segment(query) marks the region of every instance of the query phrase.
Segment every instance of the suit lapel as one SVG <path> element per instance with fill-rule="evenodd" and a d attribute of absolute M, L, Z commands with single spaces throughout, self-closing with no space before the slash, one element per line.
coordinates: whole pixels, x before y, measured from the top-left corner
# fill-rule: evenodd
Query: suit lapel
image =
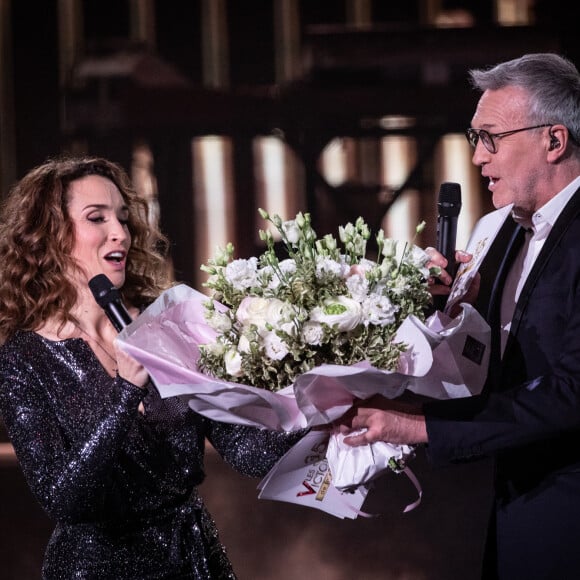
<path fill-rule="evenodd" d="M 480 276 L 480 287 L 478 296 L 474 305 L 478 312 L 487 319 L 489 312 L 490 303 L 492 299 L 492 292 L 500 266 L 505 258 L 506 249 L 518 224 L 512 219 L 510 214 L 505 220 L 492 243 L 479 269 Z"/>
<path fill-rule="evenodd" d="M 511 330 L 506 347 L 507 352 L 513 340 L 513 335 L 517 334 L 520 323 L 531 294 L 536 285 L 552 254 L 556 249 L 561 239 L 572 225 L 580 213 L 580 190 L 579 188 L 564 208 L 553 227 L 544 244 L 525 283 L 515 308 L 514 314 L 512 320 Z"/>

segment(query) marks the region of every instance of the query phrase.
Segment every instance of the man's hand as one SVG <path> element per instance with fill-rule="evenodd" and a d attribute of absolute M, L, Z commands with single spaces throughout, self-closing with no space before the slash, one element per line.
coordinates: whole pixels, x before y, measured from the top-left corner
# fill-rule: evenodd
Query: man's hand
<path fill-rule="evenodd" d="M 391 443 L 408 444 L 423 443 L 427 442 L 427 435 L 424 417 L 420 413 L 420 406 L 390 399 L 377 395 L 367 400 L 361 401 L 351 408 L 338 422 L 340 433 L 347 435 L 351 432 L 366 429 L 363 433 L 345 437 L 343 443 L 353 446 L 358 446 L 379 441 L 383 441 Z"/>

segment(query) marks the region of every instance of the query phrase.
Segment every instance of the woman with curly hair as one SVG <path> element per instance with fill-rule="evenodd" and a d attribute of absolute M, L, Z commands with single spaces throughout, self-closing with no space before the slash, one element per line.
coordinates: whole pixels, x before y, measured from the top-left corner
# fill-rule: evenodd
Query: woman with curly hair
<path fill-rule="evenodd" d="M 302 434 L 277 433 L 250 427 L 224 424 L 199 416 L 178 398 L 161 399 L 143 367 L 115 345 L 116 330 L 92 295 L 88 283 L 95 275 L 105 274 L 121 294 L 125 307 L 133 318 L 170 285 L 164 252 L 168 243 L 159 230 L 147 223 L 148 206 L 135 192 L 124 169 L 106 159 L 75 157 L 50 160 L 34 169 L 13 187 L 0 212 L 0 387 L 0 411 L 31 491 L 56 524 L 44 557 L 43 579 L 193 579 L 236 578 L 214 524 L 195 488 L 204 480 L 203 464 L 205 437 L 234 468 L 248 476 L 262 477 Z"/>

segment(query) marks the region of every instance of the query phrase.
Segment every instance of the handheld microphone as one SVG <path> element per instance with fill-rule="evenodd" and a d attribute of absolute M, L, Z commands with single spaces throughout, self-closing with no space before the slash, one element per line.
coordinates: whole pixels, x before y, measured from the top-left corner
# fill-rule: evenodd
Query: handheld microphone
<path fill-rule="evenodd" d="M 133 321 L 129 313 L 122 302 L 120 293 L 105 274 L 100 274 L 89 280 L 89 287 L 96 301 L 104 310 L 107 316 L 117 331 L 120 332 Z"/>
<path fill-rule="evenodd" d="M 461 206 L 461 189 L 458 183 L 449 182 L 441 183 L 438 200 L 437 238 L 436 249 L 449 261 L 446 270 L 454 279 L 458 265 L 455 260 L 457 225 L 457 221 Z"/>
<path fill-rule="evenodd" d="M 446 270 L 454 279 L 458 265 L 455 259 L 457 224 L 457 220 L 461 207 L 461 189 L 459 183 L 447 182 L 443 182 L 440 187 L 438 202 L 437 235 L 436 248 L 447 260 L 448 264 Z M 433 303 L 436 309 L 442 311 L 444 310 L 447 302 L 448 296 L 444 295 L 438 295 L 433 297 Z"/>

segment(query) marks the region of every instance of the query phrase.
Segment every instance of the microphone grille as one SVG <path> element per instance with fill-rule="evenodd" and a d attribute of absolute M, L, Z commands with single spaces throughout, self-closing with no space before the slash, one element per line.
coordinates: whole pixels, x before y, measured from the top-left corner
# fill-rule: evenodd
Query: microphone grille
<path fill-rule="evenodd" d="M 461 188 L 458 183 L 450 182 L 445 182 L 441 184 L 439 193 L 438 204 L 439 214 L 443 216 L 456 217 L 458 216 L 461 208 Z"/>
<path fill-rule="evenodd" d="M 457 204 L 461 204 L 461 188 L 459 183 L 449 182 L 445 182 L 441 184 L 439 194 L 439 203 Z"/>
<path fill-rule="evenodd" d="M 97 303 L 103 308 L 112 302 L 120 301 L 120 294 L 118 290 L 108 278 L 105 274 L 100 274 L 90 279 L 88 285 Z"/>

